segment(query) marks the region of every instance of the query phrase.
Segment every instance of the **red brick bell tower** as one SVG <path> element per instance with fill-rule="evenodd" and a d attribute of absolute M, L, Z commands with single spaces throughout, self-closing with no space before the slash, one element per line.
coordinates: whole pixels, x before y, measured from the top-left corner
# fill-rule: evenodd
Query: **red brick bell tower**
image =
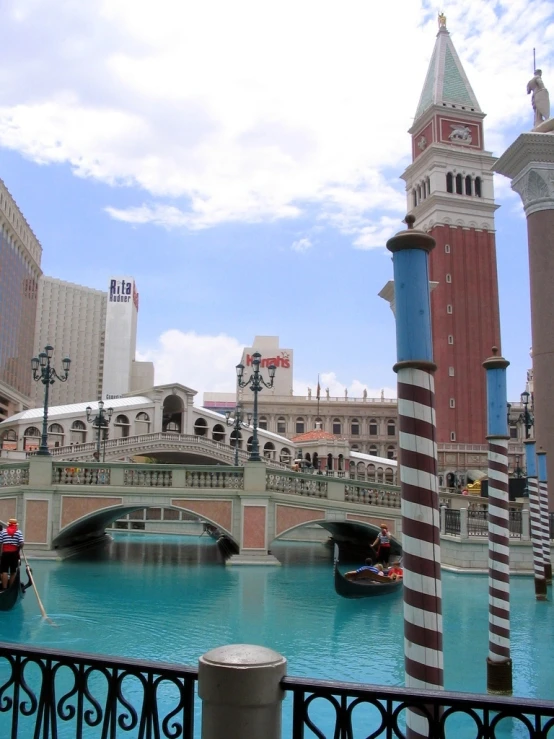
<path fill-rule="evenodd" d="M 412 129 L 412 163 L 402 176 L 406 183 L 409 211 L 416 217 L 416 227 L 432 234 L 437 244 L 430 256 L 430 280 L 439 283 L 431 294 L 431 305 L 434 359 L 438 367 L 435 376 L 437 431 L 437 442 L 485 444 L 486 428 L 486 399 L 485 376 L 482 365 L 495 345 L 500 349 L 500 329 L 494 222 L 495 203 L 491 167 L 495 159 L 484 149 L 482 112 L 453 45 L 444 16 L 439 16 L 439 30 Z"/>

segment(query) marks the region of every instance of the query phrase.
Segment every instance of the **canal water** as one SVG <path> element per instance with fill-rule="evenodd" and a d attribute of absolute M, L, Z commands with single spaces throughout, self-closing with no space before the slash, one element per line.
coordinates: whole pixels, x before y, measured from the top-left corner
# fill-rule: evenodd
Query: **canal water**
<path fill-rule="evenodd" d="M 54 628 L 43 621 L 32 588 L 13 611 L 0 614 L 1 640 L 36 646 L 196 665 L 200 655 L 215 647 L 236 642 L 267 645 L 287 657 L 289 675 L 402 686 L 404 681 L 403 652 L 403 608 L 401 595 L 353 601 L 342 599 L 333 592 L 332 551 L 321 544 L 275 543 L 272 552 L 283 562 L 283 567 L 226 567 L 214 541 L 206 537 L 189 537 L 117 534 L 115 540 L 98 551 L 62 562 L 31 561 L 34 577 L 46 610 L 59 628 Z M 443 573 L 445 688 L 451 690 L 485 693 L 488 634 L 488 584 L 486 576 Z M 532 577 L 514 577 L 511 581 L 511 612 L 514 695 L 554 700 L 554 626 L 551 588 L 548 603 L 536 603 Z"/>

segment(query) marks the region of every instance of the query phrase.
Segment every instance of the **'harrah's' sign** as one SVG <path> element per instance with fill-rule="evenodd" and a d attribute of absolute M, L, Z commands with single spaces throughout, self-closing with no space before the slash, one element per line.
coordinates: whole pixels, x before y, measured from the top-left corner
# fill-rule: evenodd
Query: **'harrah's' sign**
<path fill-rule="evenodd" d="M 109 298 L 110 302 L 120 302 L 125 303 L 130 302 L 131 298 L 132 298 L 138 312 L 139 295 L 134 286 L 134 283 L 123 280 L 118 280 L 112 279 L 110 282 Z"/>
<path fill-rule="evenodd" d="M 290 367 L 290 361 L 288 357 L 279 356 L 281 357 L 265 358 L 261 359 L 260 367 L 265 368 L 269 367 L 271 365 L 275 365 L 275 367 L 289 369 Z M 246 366 L 252 366 L 252 355 L 248 354 L 246 356 Z"/>

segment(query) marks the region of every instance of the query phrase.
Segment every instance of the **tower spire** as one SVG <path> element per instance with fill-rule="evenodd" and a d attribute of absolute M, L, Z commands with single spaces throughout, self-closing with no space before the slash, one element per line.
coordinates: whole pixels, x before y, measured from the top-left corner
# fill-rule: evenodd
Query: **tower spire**
<path fill-rule="evenodd" d="M 445 107 L 451 109 L 460 109 L 480 113 L 481 110 L 474 92 L 465 73 L 446 26 L 446 16 L 441 12 L 438 17 L 438 23 L 439 27 L 433 52 L 415 116 L 416 121 L 431 105 Z"/>

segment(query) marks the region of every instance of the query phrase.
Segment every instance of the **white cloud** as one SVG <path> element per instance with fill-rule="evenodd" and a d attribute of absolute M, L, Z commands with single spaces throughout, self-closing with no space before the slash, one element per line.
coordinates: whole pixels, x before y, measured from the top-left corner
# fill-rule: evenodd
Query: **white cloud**
<path fill-rule="evenodd" d="M 3 7 L 3 43 L 0 52 L 0 143 L 40 163 L 69 163 L 77 175 L 117 185 L 137 185 L 146 195 L 128 209 L 108 207 L 109 216 L 131 223 L 198 229 L 229 221 L 253 222 L 295 217 L 314 205 L 319 217 L 350 236 L 359 248 L 379 247 L 404 215 L 405 201 L 398 175 L 409 160 L 409 128 L 423 82 L 436 31 L 436 4 L 428 0 L 397 0 L 393 16 L 387 4 L 355 0 L 340 5 L 326 0 L 284 0 L 275 6 L 256 0 L 158 0 L 155 13 L 147 0 L 102 0 L 97 3 L 60 3 L 56 0 L 6 0 Z M 547 85 L 554 30 L 550 0 L 467 0 L 449 8 L 448 26 L 481 105 L 488 114 L 486 129 L 487 146 L 499 154 L 513 138 L 512 126 L 530 129 L 533 115 L 524 90 L 530 71 L 529 48 L 538 47 Z"/>
<path fill-rule="evenodd" d="M 312 248 L 313 245 L 310 239 L 306 237 L 304 237 L 293 242 L 290 248 L 294 251 L 302 253 L 307 251 Z"/>

